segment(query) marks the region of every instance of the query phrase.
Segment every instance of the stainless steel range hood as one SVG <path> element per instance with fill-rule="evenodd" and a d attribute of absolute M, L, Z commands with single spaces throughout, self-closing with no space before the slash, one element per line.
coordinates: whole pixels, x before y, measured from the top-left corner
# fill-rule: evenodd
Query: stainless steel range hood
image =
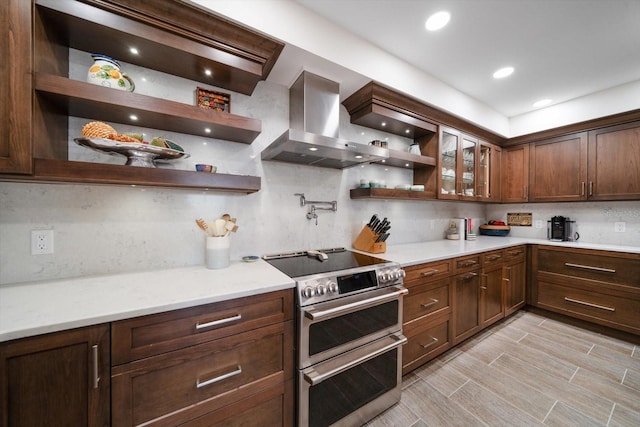
<path fill-rule="evenodd" d="M 339 87 L 337 83 L 308 72 L 304 71 L 290 88 L 290 128 L 262 151 L 261 156 L 263 160 L 275 160 L 293 163 L 341 169 L 364 163 L 377 161 L 388 158 L 388 150 L 381 148 L 352 142 L 339 138 Z"/>

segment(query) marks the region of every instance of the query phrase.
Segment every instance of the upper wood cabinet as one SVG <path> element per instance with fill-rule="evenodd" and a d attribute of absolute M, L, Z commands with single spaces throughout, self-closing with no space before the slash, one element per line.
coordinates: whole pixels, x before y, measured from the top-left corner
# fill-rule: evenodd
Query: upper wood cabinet
<path fill-rule="evenodd" d="M 588 139 L 588 200 L 621 200 L 640 199 L 640 121 L 600 129 L 589 132 Z"/>
<path fill-rule="evenodd" d="M 0 30 L 4 36 L 0 38 L 0 52 L 3 52 L 3 59 L 0 63 L 0 100 L 0 118 L 0 173 L 28 174 L 32 172 L 31 117 L 31 21 L 30 2 L 22 0 L 5 0 L 0 3 Z"/>
<path fill-rule="evenodd" d="M 501 193 L 501 155 L 502 151 L 501 147 L 481 140 L 480 139 L 478 144 L 477 167 L 476 193 L 480 201 L 495 202 L 500 201 Z"/>
<path fill-rule="evenodd" d="M 587 132 L 582 132 L 532 143 L 530 147 L 529 194 L 529 202 L 545 201 L 550 202 L 587 200 Z"/>
<path fill-rule="evenodd" d="M 501 155 L 501 201 L 506 203 L 513 202 L 528 202 L 529 172 L 529 145 L 525 144 L 518 146 L 503 148 Z"/>

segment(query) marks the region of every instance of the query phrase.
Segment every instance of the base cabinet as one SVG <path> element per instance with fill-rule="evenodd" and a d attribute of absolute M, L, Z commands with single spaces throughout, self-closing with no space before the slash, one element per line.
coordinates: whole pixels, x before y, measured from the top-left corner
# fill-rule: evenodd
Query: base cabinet
<path fill-rule="evenodd" d="M 486 253 L 482 255 L 482 269 L 480 283 L 480 326 L 483 328 L 492 324 L 504 317 L 503 262 L 504 255 L 502 250 Z"/>
<path fill-rule="evenodd" d="M 113 347 L 120 352 L 113 357 L 112 376 L 113 426 L 173 426 L 177 425 L 204 426 L 220 423 L 224 425 L 288 426 L 293 424 L 293 291 L 281 291 L 245 298 L 115 322 L 112 329 Z"/>
<path fill-rule="evenodd" d="M 532 291 L 532 305 L 548 310 L 627 332 L 640 334 L 640 254 L 625 253 L 582 249 L 570 249 L 547 246 L 536 246 L 533 250 L 532 258 L 534 281 Z"/>
<path fill-rule="evenodd" d="M 409 340 L 403 348 L 403 375 L 415 369 L 445 351 L 451 347 L 452 288 L 451 284 L 452 260 L 445 260 L 405 268 L 406 276 L 404 284 L 409 291 L 408 295 L 403 298 L 403 333 Z"/>
<path fill-rule="evenodd" d="M 61 426 L 87 427 L 110 426 L 110 366 L 109 325 L 100 325 L 91 327 L 72 330 L 12 341 L 0 344 L 0 408 L 1 413 L 0 426 L 6 427 Z"/>
<path fill-rule="evenodd" d="M 454 272 L 458 273 L 453 277 L 453 336 L 452 340 L 454 345 L 470 337 L 480 330 L 480 277 L 480 270 L 481 266 L 480 255 L 473 255 L 473 256 L 457 258 L 454 262 Z"/>
<path fill-rule="evenodd" d="M 526 302 L 527 268 L 527 246 L 520 246 L 514 248 L 504 249 L 505 259 L 503 270 L 504 294 L 504 310 L 505 318 L 519 309 L 525 306 Z"/>

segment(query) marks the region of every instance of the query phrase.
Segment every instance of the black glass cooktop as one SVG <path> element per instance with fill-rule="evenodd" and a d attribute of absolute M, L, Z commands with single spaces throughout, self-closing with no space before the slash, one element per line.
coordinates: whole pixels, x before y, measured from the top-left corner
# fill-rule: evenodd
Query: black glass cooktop
<path fill-rule="evenodd" d="M 357 253 L 340 248 L 333 249 L 322 249 L 317 251 L 326 254 L 328 259 L 324 261 L 319 260 L 317 256 L 309 255 L 305 252 L 298 252 L 289 254 L 275 255 L 268 255 L 264 257 L 265 260 L 291 278 L 296 278 L 309 275 L 336 272 L 354 268 L 386 263 L 389 261 L 383 259 L 364 254 Z"/>

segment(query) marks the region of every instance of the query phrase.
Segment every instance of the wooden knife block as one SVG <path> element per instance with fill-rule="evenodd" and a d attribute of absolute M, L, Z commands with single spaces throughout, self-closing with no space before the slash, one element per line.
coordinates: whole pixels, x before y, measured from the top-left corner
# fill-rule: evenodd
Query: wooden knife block
<path fill-rule="evenodd" d="M 378 236 L 366 225 L 359 234 L 353 243 L 353 246 L 355 249 L 371 253 L 382 253 L 386 252 L 386 242 L 375 242 Z"/>

